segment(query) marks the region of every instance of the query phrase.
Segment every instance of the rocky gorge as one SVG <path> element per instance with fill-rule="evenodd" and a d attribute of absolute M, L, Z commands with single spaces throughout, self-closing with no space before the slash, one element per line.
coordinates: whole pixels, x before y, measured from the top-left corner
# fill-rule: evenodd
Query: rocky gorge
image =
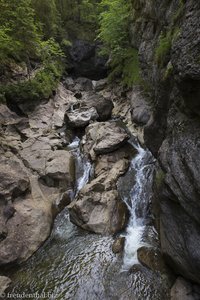
<path fill-rule="evenodd" d="M 108 248 L 107 253 L 102 250 L 103 259 L 108 259 L 109 265 L 105 268 L 117 268 L 115 280 L 119 283 L 116 294 L 122 293 L 124 297 L 130 298 L 132 293 L 144 295 L 147 291 L 142 291 L 141 287 L 134 292 L 135 286 L 129 290 L 128 285 L 136 281 L 135 276 L 141 274 L 155 299 L 159 299 L 160 295 L 169 290 L 170 276 L 167 269 L 161 267 L 160 262 L 161 258 L 155 256 L 155 251 L 160 252 L 150 219 L 143 235 L 152 235 L 152 254 L 148 260 L 149 249 L 143 250 L 139 239 L 137 242 L 141 252 L 147 253 L 140 260 L 146 267 L 139 266 L 132 270 L 128 282 L 125 273 L 120 275 L 120 263 L 122 256 L 116 264 L 113 256 L 110 252 L 112 247 L 114 253 L 122 253 L 124 246 L 124 237 L 118 235 L 124 231 L 130 219 L 130 212 L 123 198 L 123 193 L 127 194 L 126 190 L 122 193 L 118 183 L 120 178 L 129 171 L 134 176 L 135 169 L 129 166 L 139 150 L 134 136 L 137 132 L 131 121 L 131 113 L 129 104 L 124 105 L 125 96 L 121 96 L 123 90 L 119 87 L 111 88 L 105 79 L 97 81 L 81 78 L 74 79 L 67 77 L 59 86 L 54 97 L 35 106 L 31 106 L 24 103 L 17 103 L 20 115 L 10 109 L 5 105 L 1 105 L 1 136 L 2 140 L 1 149 L 2 156 L 1 207 L 1 221 L 2 225 L 1 242 L 1 266 L 4 274 L 9 276 L 15 266 L 27 261 L 33 254 L 33 261 L 41 251 L 34 254 L 47 240 L 47 244 L 54 238 L 47 239 L 50 235 L 56 215 L 67 206 L 70 221 L 79 227 L 92 233 L 101 234 L 102 238 L 98 237 L 88 236 L 88 244 L 95 238 L 95 246 L 105 237 L 103 241 Z M 17 271 L 11 287 L 15 289 L 17 283 L 18 289 L 22 283 Z M 1 276 L 3 284 L 1 288 L 3 292 L 10 283 L 9 278 Z M 29 271 L 29 261 L 18 270 L 23 273 Z M 62 216 L 66 223 L 62 225 L 63 230 L 70 228 L 69 220 Z M 98 293 L 103 293 L 105 298 L 112 298 L 109 292 L 103 289 Z M 161 278 L 165 272 L 167 276 L 162 288 L 160 286 Z M 85 249 L 93 256 L 98 254 L 93 250 L 89 250 L 85 244 Z M 28 283 L 29 279 L 26 277 L 26 284 L 23 288 L 29 292 Z M 65 247 L 72 247 L 71 242 L 66 243 L 64 237 Z M 149 260 L 153 260 L 155 265 L 148 269 L 150 264 Z M 84 267 L 91 268 L 92 264 L 88 261 Z M 157 285 L 156 289 L 152 289 L 151 280 Z M 34 286 L 37 281 L 36 277 L 28 275 L 30 279 L 34 278 Z M 47 269 L 48 277 L 55 271 Z M 143 206 L 137 209 L 141 215 Z M 115 241 L 107 237 L 115 235 Z M 66 298 L 69 292 L 66 284 Z M 138 138 L 143 139 L 140 131 Z M 135 256 L 137 252 L 137 246 L 134 251 Z M 63 275 L 65 264 L 61 270 Z M 132 182 L 129 178 L 131 191 Z M 68 297 L 73 298 L 74 292 Z M 84 171 L 79 170 L 82 165 Z M 122 275 L 123 281 L 119 284 Z M 62 220 L 59 214 L 58 220 Z M 68 260 L 66 256 L 66 266 Z M 121 106 L 123 101 L 123 110 Z M 123 287 L 125 283 L 125 292 Z"/>
<path fill-rule="evenodd" d="M 143 116 L 139 122 L 144 124 L 144 141 L 157 158 L 159 167 L 155 177 L 155 195 L 154 208 L 157 213 L 157 223 L 160 233 L 162 251 L 166 260 L 176 273 L 192 281 L 194 285 L 188 297 L 181 295 L 176 299 L 198 299 L 191 295 L 193 289 L 195 295 L 195 285 L 199 283 L 200 276 L 199 271 L 199 231 L 199 157 L 198 145 L 200 139 L 199 130 L 199 92 L 200 68 L 198 59 L 200 51 L 199 31 L 200 25 L 200 4 L 196 1 L 133 1 L 133 5 L 136 19 L 132 27 L 132 43 L 139 49 L 142 77 L 149 83 L 148 92 L 152 101 L 147 100 L 145 105 L 141 103 L 140 108 L 143 112 Z M 132 115 L 134 122 L 139 115 L 137 102 L 134 98 Z M 179 279 L 177 285 L 181 284 Z"/>
<path fill-rule="evenodd" d="M 0 166 L 0 265 L 2 269 L 0 280 L 0 291 L 4 292 L 10 284 L 10 276 L 13 281 L 12 291 L 15 291 L 15 282 L 21 292 L 25 286 L 20 271 L 12 277 L 9 269 L 22 264 L 22 273 L 27 271 L 25 281 L 32 272 L 26 262 L 31 257 L 35 272 L 43 273 L 42 259 L 46 263 L 45 267 L 56 281 L 50 284 L 51 280 L 45 272 L 48 284 L 43 282 L 42 275 L 38 274 L 47 292 L 55 289 L 58 294 L 55 299 L 98 299 L 99 295 L 104 299 L 154 299 L 191 300 L 200 298 L 200 266 L 199 237 L 200 233 L 199 182 L 199 147 L 200 141 L 199 126 L 199 94 L 200 68 L 199 64 L 200 46 L 199 36 L 200 4 L 196 1 L 180 1 L 138 0 L 132 2 L 134 22 L 131 24 L 130 33 L 132 45 L 138 49 L 142 80 L 142 86 L 135 86 L 131 89 L 125 89 L 102 78 L 108 73 L 104 61 L 99 61 L 96 54 L 95 46 L 87 42 L 77 41 L 72 48 L 71 56 L 74 61 L 71 71 L 73 75 L 64 78 L 51 98 L 37 103 L 23 102 L 0 104 Z M 45 251 L 60 267 L 61 271 L 57 273 L 49 266 Z M 70 290 L 69 285 L 73 285 L 77 274 L 82 272 L 86 273 L 77 279 L 81 283 L 75 292 Z M 68 240 L 60 243 L 56 240 L 61 225 Z M 163 39 L 171 45 L 164 54 L 159 52 Z M 50 244 L 54 250 L 59 245 L 62 256 L 57 255 L 57 248 L 51 257 Z M 136 205 L 133 218 L 134 199 L 142 202 L 141 207 Z M 80 171 L 80 159 L 86 168 Z M 98 287 L 92 284 L 92 276 L 96 280 Z M 71 271 L 65 282 L 66 269 Z M 36 286 L 42 293 L 43 289 L 37 282 Z M 75 224 L 70 233 L 65 230 Z M 67 287 L 62 294 L 61 284 Z M 74 259 L 73 253 L 78 251 L 82 247 Z"/>

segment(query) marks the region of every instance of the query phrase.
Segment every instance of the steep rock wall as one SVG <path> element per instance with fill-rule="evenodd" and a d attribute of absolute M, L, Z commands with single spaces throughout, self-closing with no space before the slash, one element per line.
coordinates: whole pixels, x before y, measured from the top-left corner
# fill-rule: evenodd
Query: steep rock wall
<path fill-rule="evenodd" d="M 147 145 L 158 159 L 161 169 L 156 176 L 160 186 L 157 197 L 160 211 L 160 233 L 162 250 L 168 262 L 176 273 L 200 284 L 200 183 L 199 179 L 200 169 L 200 121 L 199 117 L 200 111 L 200 2 L 195 0 L 133 0 L 133 21 L 130 29 L 133 46 L 138 47 L 142 75 L 151 105 L 152 116 L 144 127 L 144 138 Z"/>

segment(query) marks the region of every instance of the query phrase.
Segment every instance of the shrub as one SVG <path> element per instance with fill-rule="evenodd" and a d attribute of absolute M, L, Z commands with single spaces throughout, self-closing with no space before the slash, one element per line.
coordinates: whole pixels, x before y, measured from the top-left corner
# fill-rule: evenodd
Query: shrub
<path fill-rule="evenodd" d="M 121 77 L 123 85 L 130 87 L 135 83 L 137 84 L 139 81 L 139 70 L 138 51 L 130 46 L 129 33 L 129 27 L 131 20 L 131 0 L 102 0 L 100 5 L 104 7 L 103 11 L 100 15 L 100 31 L 98 37 L 102 40 L 103 44 L 103 51 L 100 53 L 110 55 L 110 63 L 111 71 L 109 77 L 110 81 L 117 77 Z"/>
<path fill-rule="evenodd" d="M 157 64 L 161 66 L 162 67 L 166 64 L 167 60 L 167 56 L 170 54 L 172 43 L 172 36 L 171 31 L 168 31 L 166 34 L 162 33 L 161 34 L 159 39 L 159 43 L 157 49 L 156 47 L 155 57 Z"/>
<path fill-rule="evenodd" d="M 137 84 L 141 83 L 140 71 L 138 55 L 138 50 L 133 48 L 129 48 L 131 49 L 127 49 L 126 54 L 124 61 L 124 64 L 122 72 L 123 76 L 122 75 L 123 83 L 123 84 L 131 88 L 132 84 Z"/>
<path fill-rule="evenodd" d="M 2 94 L 5 98 L 9 100 L 22 101 L 36 101 L 41 99 L 48 98 L 51 96 L 53 90 L 56 88 L 62 74 L 62 66 L 57 63 L 51 63 L 43 69 L 36 74 L 34 78 L 16 83 L 9 84 L 0 86 L 0 95 Z"/>

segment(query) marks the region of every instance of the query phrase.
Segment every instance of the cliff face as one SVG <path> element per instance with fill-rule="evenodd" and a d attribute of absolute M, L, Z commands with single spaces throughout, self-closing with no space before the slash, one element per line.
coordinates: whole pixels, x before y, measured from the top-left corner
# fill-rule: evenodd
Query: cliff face
<path fill-rule="evenodd" d="M 200 2 L 195 0 L 133 0 L 133 23 L 131 29 L 132 44 L 139 49 L 139 54 L 142 76 L 151 99 L 151 117 L 144 127 L 144 138 L 147 145 L 157 157 L 162 170 L 157 175 L 157 179 L 162 182 L 157 198 L 159 203 L 160 213 L 160 228 L 161 244 L 164 255 L 175 272 L 200 284 L 200 182 L 199 178 L 200 168 L 200 88 Z"/>

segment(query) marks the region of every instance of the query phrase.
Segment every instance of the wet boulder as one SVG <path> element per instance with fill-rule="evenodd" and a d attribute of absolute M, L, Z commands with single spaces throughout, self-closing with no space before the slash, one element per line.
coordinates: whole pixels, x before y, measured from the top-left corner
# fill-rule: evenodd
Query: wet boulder
<path fill-rule="evenodd" d="M 166 273 L 166 268 L 162 255 L 159 250 L 156 250 L 158 249 L 143 246 L 137 250 L 137 254 L 139 262 L 143 265 L 149 268 L 154 271 L 159 271 L 163 273 Z"/>
<path fill-rule="evenodd" d="M 81 108 L 74 110 L 70 112 L 66 112 L 66 121 L 68 125 L 72 128 L 79 128 L 86 127 L 92 121 L 93 121 L 97 120 L 99 116 L 96 109 L 93 107 L 89 108 Z"/>
<path fill-rule="evenodd" d="M 75 224 L 83 228 L 83 229 L 97 233 L 106 234 L 113 234 L 120 231 L 125 227 L 127 220 L 127 209 L 125 204 L 120 199 L 117 190 L 106 191 L 103 185 L 99 184 L 95 184 L 91 183 L 91 185 L 86 187 L 81 191 L 77 200 L 73 202 L 68 206 L 70 215 L 70 220 Z"/>
<path fill-rule="evenodd" d="M 125 241 L 125 237 L 118 237 L 114 242 L 112 246 L 112 249 L 113 253 L 118 254 L 118 253 L 122 253 L 124 249 Z"/>
<path fill-rule="evenodd" d="M 124 202 L 120 198 L 116 186 L 117 179 L 127 170 L 127 161 L 122 160 L 115 163 L 109 172 L 105 172 L 94 179 L 83 188 L 79 193 L 76 199 L 68 206 L 70 215 L 70 220 L 75 224 L 83 228 L 83 229 L 97 233 L 108 234 L 113 234 L 123 229 L 127 223 L 128 214 L 128 210 Z"/>

